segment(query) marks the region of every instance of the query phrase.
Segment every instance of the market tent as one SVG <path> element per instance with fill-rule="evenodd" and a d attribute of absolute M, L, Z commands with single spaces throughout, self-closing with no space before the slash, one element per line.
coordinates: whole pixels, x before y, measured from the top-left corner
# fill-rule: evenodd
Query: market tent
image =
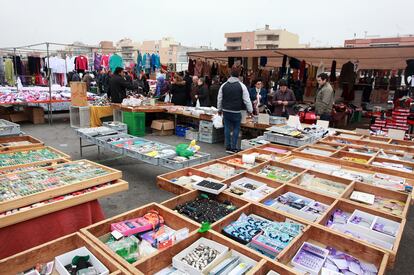
<path fill-rule="evenodd" d="M 296 58 L 300 60 L 304 60 L 309 64 L 317 65 L 322 61 L 327 68 L 329 69 L 333 60 L 337 60 L 337 68 L 341 68 L 341 65 L 349 61 L 354 62 L 359 61 L 359 69 L 405 69 L 407 59 L 414 59 L 414 46 L 400 46 L 398 47 L 373 47 L 351 48 L 306 48 L 276 49 L 262 50 L 258 49 L 250 50 L 226 51 L 189 52 L 188 55 L 191 58 L 199 58 L 216 60 L 226 62 L 228 57 L 259 57 L 264 56 L 268 57 L 268 65 L 275 67 L 281 66 L 283 55 Z"/>

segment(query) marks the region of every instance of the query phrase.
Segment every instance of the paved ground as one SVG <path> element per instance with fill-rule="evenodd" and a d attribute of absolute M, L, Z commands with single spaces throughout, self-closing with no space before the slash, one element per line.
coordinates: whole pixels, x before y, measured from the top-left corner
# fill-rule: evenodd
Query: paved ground
<path fill-rule="evenodd" d="M 171 170 L 149 165 L 127 157 L 119 158 L 119 155 L 106 151 L 102 152 L 99 157 L 96 147 L 84 148 L 83 158 L 98 162 L 122 171 L 124 179 L 129 182 L 129 190 L 101 199 L 100 201 L 107 217 L 113 216 L 121 213 L 141 206 L 151 202 L 162 202 L 174 195 L 157 188 L 155 182 L 156 176 L 167 172 Z M 53 126 L 45 125 L 22 124 L 22 131 L 41 139 L 48 145 L 56 148 L 70 155 L 74 160 L 81 159 L 79 147 L 79 139 L 69 124 L 67 114 L 62 114 L 58 115 L 54 115 L 55 120 Z M 414 259 L 413 254 L 414 248 L 410 246 L 414 244 L 414 214 L 412 210 L 409 213 L 403 237 L 400 246 L 395 268 L 387 274 L 399 275 L 406 274 L 414 274 Z M 202 143 L 203 150 L 211 154 L 213 158 L 224 157 L 223 146 L 218 144 L 211 145 Z M 184 139 L 175 136 L 169 137 L 163 137 L 147 136 L 146 138 L 159 141 L 173 145 L 184 142 Z"/>

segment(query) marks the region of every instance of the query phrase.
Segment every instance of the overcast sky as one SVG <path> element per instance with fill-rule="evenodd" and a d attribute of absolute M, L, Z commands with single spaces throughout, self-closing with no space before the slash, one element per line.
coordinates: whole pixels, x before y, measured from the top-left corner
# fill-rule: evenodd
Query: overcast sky
<path fill-rule="evenodd" d="M 0 18 L 1 33 L 0 40 L 0 47 L 18 46 L 47 41 L 51 42 L 70 43 L 77 41 L 95 45 L 102 40 L 110 40 L 114 41 L 127 37 L 136 41 L 161 39 L 161 37 L 170 36 L 188 46 L 211 45 L 218 48 L 224 48 L 224 32 L 246 31 L 264 27 L 267 23 L 273 28 L 282 28 L 300 35 L 300 43 L 309 43 L 313 46 L 342 46 L 345 39 L 353 38 L 354 34 L 358 37 L 365 37 L 365 31 L 369 35 L 393 36 L 414 33 L 414 24 L 413 20 L 414 0 L 378 0 L 374 1 L 362 0 L 292 0 L 288 1 L 264 0 L 178 0 L 174 1 L 160 0 L 143 1 L 133 0 L 112 1 L 108 0 L 34 0 L 16 0 L 10 1 L 0 0 L 0 8 L 2 12 Z"/>

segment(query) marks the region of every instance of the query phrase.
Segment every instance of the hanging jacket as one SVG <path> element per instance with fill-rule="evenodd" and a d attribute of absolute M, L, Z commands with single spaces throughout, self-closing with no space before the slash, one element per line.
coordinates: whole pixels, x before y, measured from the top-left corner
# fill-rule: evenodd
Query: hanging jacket
<path fill-rule="evenodd" d="M 209 91 L 207 85 L 198 85 L 198 98 L 200 105 L 200 107 L 210 107 L 209 98 Z"/>
<path fill-rule="evenodd" d="M 110 57 L 109 62 L 109 66 L 111 71 L 114 72 L 117 67 L 119 67 L 123 68 L 123 61 L 122 57 L 116 54 L 114 54 Z"/>

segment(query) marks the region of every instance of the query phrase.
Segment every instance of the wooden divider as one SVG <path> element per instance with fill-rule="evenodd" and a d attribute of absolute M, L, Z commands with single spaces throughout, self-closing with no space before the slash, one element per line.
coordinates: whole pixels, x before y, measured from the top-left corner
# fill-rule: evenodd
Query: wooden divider
<path fill-rule="evenodd" d="M 109 269 L 111 275 L 125 275 L 132 274 L 126 270 L 126 269 L 116 262 L 103 251 L 97 247 L 86 237 L 79 233 L 74 233 L 38 246 L 4 259 L 0 259 L 0 274 L 15 274 L 26 271 L 28 269 L 34 267 L 39 263 L 46 263 L 54 260 L 55 257 L 81 247 L 85 247 L 100 261 Z"/>

